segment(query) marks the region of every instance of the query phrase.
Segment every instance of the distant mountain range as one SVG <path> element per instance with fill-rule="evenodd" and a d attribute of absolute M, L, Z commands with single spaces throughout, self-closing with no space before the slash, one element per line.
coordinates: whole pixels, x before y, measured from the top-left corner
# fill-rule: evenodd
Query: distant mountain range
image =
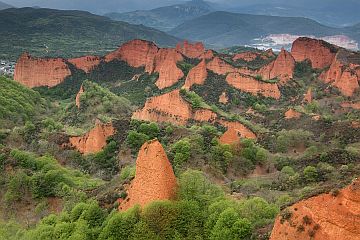
<path fill-rule="evenodd" d="M 121 13 L 109 13 L 104 15 L 115 20 L 119 20 L 128 22 L 134 24 L 142 24 L 146 26 L 152 27 L 164 31 L 168 31 L 177 26 L 183 23 L 188 20 L 201 16 L 214 11 L 210 3 L 200 0 L 192 0 L 194 1 L 189 1 L 182 4 L 178 4 L 174 5 L 157 8 L 150 10 L 143 10 Z"/>
<path fill-rule="evenodd" d="M 283 17 L 259 15 L 242 14 L 218 11 L 190 20 L 169 31 L 169 33 L 180 38 L 190 39 L 198 41 L 202 41 L 207 44 L 216 47 L 226 47 L 236 45 L 247 45 L 255 42 L 253 41 L 261 41 L 270 35 L 282 34 L 297 36 L 300 35 L 305 35 L 317 37 L 325 37 L 337 35 L 344 35 L 357 41 L 360 42 L 360 24 L 350 27 L 342 28 L 328 27 L 308 18 L 298 17 Z"/>
<path fill-rule="evenodd" d="M 17 58 L 22 52 L 27 51 L 34 55 L 41 56 L 60 56 L 67 57 L 91 54 L 103 54 L 115 49 L 119 45 L 129 40 L 136 38 L 151 40 L 162 46 L 173 46 L 180 40 L 176 38 L 158 30 L 143 26 L 130 24 L 124 22 L 114 21 L 108 18 L 81 11 L 70 11 L 47 9 L 23 8 L 16 9 L 12 8 L 0 11 L 0 58 Z"/>
<path fill-rule="evenodd" d="M 14 7 L 6 3 L 0 1 L 0 10 L 11 8 Z"/>

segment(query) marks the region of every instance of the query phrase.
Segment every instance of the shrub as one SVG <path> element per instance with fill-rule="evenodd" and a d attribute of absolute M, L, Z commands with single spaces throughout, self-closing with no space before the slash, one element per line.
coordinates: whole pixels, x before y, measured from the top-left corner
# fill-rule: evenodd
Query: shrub
<path fill-rule="evenodd" d="M 316 168 L 312 166 L 306 166 L 308 167 L 304 168 L 303 173 L 305 180 L 309 182 L 314 182 L 316 181 L 318 177 L 318 173 Z"/>
<path fill-rule="evenodd" d="M 120 174 L 120 178 L 122 181 L 129 180 L 133 179 L 135 176 L 136 167 L 134 166 L 127 166 L 122 169 Z"/>
<path fill-rule="evenodd" d="M 137 152 L 144 143 L 149 140 L 149 136 L 143 133 L 138 133 L 137 131 L 131 130 L 130 130 L 127 137 L 126 141 L 127 143 L 133 151 Z"/>
<path fill-rule="evenodd" d="M 171 151 L 174 156 L 173 161 L 175 167 L 180 167 L 186 162 L 187 162 L 190 157 L 191 153 L 191 148 L 189 140 L 189 139 L 184 138 L 186 139 L 179 140 L 178 142 L 174 143 L 172 147 L 171 146 Z"/>
<path fill-rule="evenodd" d="M 155 123 L 143 123 L 139 126 L 138 131 L 138 132 L 143 134 L 147 135 L 149 139 L 152 139 L 157 138 L 160 132 L 160 130 L 159 126 Z"/>

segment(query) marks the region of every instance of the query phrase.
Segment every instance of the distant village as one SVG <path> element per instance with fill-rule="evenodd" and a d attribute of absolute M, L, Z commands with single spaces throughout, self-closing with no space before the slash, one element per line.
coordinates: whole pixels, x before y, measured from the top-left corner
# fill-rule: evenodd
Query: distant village
<path fill-rule="evenodd" d="M 0 60 L 0 75 L 4 75 L 13 76 L 14 74 L 15 66 L 16 62 L 4 60 Z"/>

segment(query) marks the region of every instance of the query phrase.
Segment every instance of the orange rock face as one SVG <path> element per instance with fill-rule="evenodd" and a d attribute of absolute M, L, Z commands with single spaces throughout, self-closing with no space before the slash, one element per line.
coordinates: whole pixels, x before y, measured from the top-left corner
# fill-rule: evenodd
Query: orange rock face
<path fill-rule="evenodd" d="M 346 108 L 351 108 L 356 110 L 360 110 L 360 101 L 358 102 L 345 102 L 341 104 L 341 107 Z"/>
<path fill-rule="evenodd" d="M 229 100 L 227 95 L 226 92 L 224 92 L 220 95 L 219 99 L 219 103 L 226 104 L 227 104 Z"/>
<path fill-rule="evenodd" d="M 128 42 L 124 44 L 119 48 L 115 51 L 105 56 L 105 61 L 109 62 L 115 59 L 125 60 L 130 66 L 135 67 L 146 67 L 146 72 L 152 72 L 153 68 L 153 62 L 156 55 L 159 49 L 154 43 L 148 41 L 136 39 Z"/>
<path fill-rule="evenodd" d="M 199 42 L 192 44 L 187 41 L 182 42 L 184 43 L 178 43 L 176 47 L 176 50 L 181 53 L 185 56 L 189 58 L 198 58 L 205 52 L 205 48 L 203 44 L 200 42 Z"/>
<path fill-rule="evenodd" d="M 311 103 L 312 101 L 312 90 L 310 87 L 306 93 L 305 95 L 304 93 L 304 97 L 303 102 L 306 103 Z"/>
<path fill-rule="evenodd" d="M 199 64 L 190 70 L 186 79 L 184 86 L 185 89 L 189 90 L 191 87 L 191 86 L 195 84 L 202 85 L 204 84 L 206 79 L 208 75 L 206 67 L 206 64 L 205 60 L 202 60 Z"/>
<path fill-rule="evenodd" d="M 320 79 L 327 83 L 331 83 L 335 87 L 339 89 L 343 95 L 348 96 L 352 96 L 356 90 L 360 87 L 359 85 L 360 77 L 360 65 L 350 63 L 349 58 L 356 54 L 344 50 L 340 50 L 337 54 L 330 66 L 329 70 L 324 72 L 320 75 Z"/>
<path fill-rule="evenodd" d="M 245 126 L 242 124 L 238 122 L 232 122 L 221 120 L 220 119 L 219 124 L 220 124 L 228 129 L 233 129 L 239 134 L 237 134 L 240 138 L 244 138 L 255 139 L 257 138 L 255 134 Z M 227 133 L 228 135 L 233 136 L 234 136 L 234 134 L 230 132 L 231 133 Z"/>
<path fill-rule="evenodd" d="M 182 55 L 175 50 L 173 49 L 165 49 L 165 48 L 159 50 L 155 57 L 154 64 L 154 71 L 159 73 L 159 77 L 155 84 L 159 89 L 163 89 L 167 87 L 169 87 L 178 82 L 184 75 L 182 71 L 178 68 L 176 64 L 178 61 L 182 61 L 183 59 Z"/>
<path fill-rule="evenodd" d="M 80 98 L 82 94 L 83 92 L 84 94 L 84 88 L 82 84 L 80 88 L 80 89 L 76 96 L 76 105 L 79 109 L 80 107 L 81 102 L 80 104 Z"/>
<path fill-rule="evenodd" d="M 166 93 L 162 95 L 153 97 L 147 100 L 144 107 L 138 111 L 134 112 L 132 118 L 138 120 L 158 122 L 169 122 L 178 125 L 186 125 L 190 119 L 201 122 L 215 122 L 217 115 L 211 111 L 206 109 L 201 109 L 193 111 L 189 103 L 182 98 L 180 94 L 180 90 L 173 90 L 172 92 Z"/>
<path fill-rule="evenodd" d="M 298 112 L 293 109 L 289 109 L 286 113 L 285 111 L 285 119 L 296 119 L 300 118 L 302 114 Z"/>
<path fill-rule="evenodd" d="M 227 63 L 223 60 L 218 57 L 215 57 L 214 59 L 210 61 L 207 65 L 207 68 L 217 74 L 222 75 L 226 75 L 226 74 L 231 72 L 235 72 L 236 70 L 234 67 Z"/>
<path fill-rule="evenodd" d="M 97 56 L 86 56 L 77 58 L 69 59 L 68 58 L 68 62 L 69 62 L 74 65 L 75 65 L 75 67 L 84 71 L 87 73 L 88 73 L 95 67 L 100 64 L 101 58 Z"/>
<path fill-rule="evenodd" d="M 213 52 L 215 51 L 208 49 L 210 50 L 207 50 L 198 58 L 208 60 L 214 58 L 215 53 Z"/>
<path fill-rule="evenodd" d="M 31 57 L 28 53 L 24 53 L 18 60 L 15 67 L 14 80 L 30 88 L 44 86 L 52 87 L 57 85 L 65 80 L 65 78 L 71 75 L 71 72 L 69 68 L 64 59 L 58 58 L 54 58 L 44 59 Z"/>
<path fill-rule="evenodd" d="M 230 144 L 228 145 L 234 144 L 239 142 L 241 138 L 239 131 L 236 130 L 232 128 L 229 128 L 220 138 L 219 140 L 221 144 Z"/>
<path fill-rule="evenodd" d="M 140 150 L 136 162 L 136 172 L 135 177 L 128 190 L 128 195 L 126 199 L 120 203 L 119 210 L 121 211 L 126 210 L 138 204 L 143 207 L 154 201 L 161 200 L 170 200 L 175 198 L 177 184 L 175 176 L 171 165 L 162 146 L 157 139 L 144 144 Z"/>
<path fill-rule="evenodd" d="M 295 67 L 295 60 L 292 55 L 288 52 L 286 50 L 282 49 L 280 53 L 277 57 L 275 61 L 271 64 L 271 68 L 269 73 L 268 78 L 266 78 L 267 76 L 266 75 L 264 79 L 270 79 L 279 78 L 281 83 L 285 83 L 289 80 L 293 78 L 294 71 Z"/>
<path fill-rule="evenodd" d="M 276 99 L 280 99 L 281 95 L 278 87 L 277 84 L 268 83 L 262 82 L 257 80 L 253 77 L 239 73 L 231 73 L 226 77 L 226 81 L 231 85 L 240 90 L 250 93 L 254 95 L 260 94 L 266 97 L 271 97 Z"/>
<path fill-rule="evenodd" d="M 115 59 L 119 59 L 127 62 L 130 66 L 135 67 L 145 67 L 145 71 L 151 74 L 151 73 L 158 72 L 159 74 L 159 78 L 156 83 L 157 87 L 161 89 L 171 86 L 184 76 L 182 71 L 177 67 L 176 63 L 183 60 L 182 56 L 179 52 L 174 49 L 159 49 L 154 43 L 142 40 L 133 40 L 124 44 L 117 50 L 109 54 L 104 59 L 109 62 Z"/>
<path fill-rule="evenodd" d="M 132 118 L 135 119 L 147 121 L 162 122 L 170 122 L 174 124 L 181 125 L 185 125 L 190 118 L 192 114 L 190 105 L 180 96 L 180 90 L 174 90 L 174 91 L 158 96 L 153 97 L 147 100 L 145 104 L 144 108 L 137 111 L 133 114 Z"/>
<path fill-rule="evenodd" d="M 305 240 L 360 240 L 360 234 L 360 181 L 356 180 L 349 186 L 341 191 L 335 196 L 331 194 L 323 194 L 300 202 L 295 204 L 288 209 L 291 213 L 291 217 L 287 219 L 281 219 L 281 215 L 277 218 L 270 238 L 272 240 L 296 240 L 300 239 Z M 298 230 L 300 226 L 303 226 L 302 230 Z"/>
<path fill-rule="evenodd" d="M 215 121 L 218 115 L 210 110 L 206 109 L 196 110 L 192 117 L 195 121 L 202 122 L 211 122 L 211 123 Z"/>
<path fill-rule="evenodd" d="M 257 57 L 261 55 L 261 54 L 254 52 L 253 52 L 249 51 L 251 52 L 246 52 L 235 54 L 233 58 L 234 61 L 241 59 L 241 60 L 248 61 L 248 62 L 251 61 L 255 60 Z"/>
<path fill-rule="evenodd" d="M 83 136 L 75 137 L 71 137 L 70 140 L 70 144 L 75 147 L 78 151 L 84 154 L 95 153 L 100 151 L 105 147 L 107 138 L 115 134 L 115 130 L 112 125 L 113 124 L 103 124 L 99 122 L 97 122 L 95 128 L 94 128 L 89 132 Z"/>
<path fill-rule="evenodd" d="M 332 62 L 337 52 L 338 48 L 322 40 L 312 39 L 310 38 L 303 37 L 299 38 L 293 43 L 291 53 L 297 62 L 303 61 L 307 59 L 311 61 L 313 68 L 321 69 L 329 66 Z"/>

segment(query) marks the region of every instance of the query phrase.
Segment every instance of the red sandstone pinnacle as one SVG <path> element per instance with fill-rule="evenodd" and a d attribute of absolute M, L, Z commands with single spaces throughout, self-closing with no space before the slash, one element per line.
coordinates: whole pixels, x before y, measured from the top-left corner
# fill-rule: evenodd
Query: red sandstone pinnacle
<path fill-rule="evenodd" d="M 177 51 L 181 53 L 185 56 L 189 58 L 200 58 L 203 53 L 205 52 L 205 48 L 203 44 L 201 42 L 197 42 L 192 44 L 185 40 L 184 42 L 180 43 L 177 44 L 176 49 Z"/>
<path fill-rule="evenodd" d="M 235 67 L 234 67 L 227 63 L 225 61 L 218 57 L 216 57 L 208 63 L 207 66 L 208 69 L 219 75 L 225 75 L 229 73 L 234 72 L 236 71 Z"/>
<path fill-rule="evenodd" d="M 95 153 L 100 151 L 105 147 L 107 138 L 110 136 L 114 135 L 115 131 L 115 130 L 110 122 L 110 124 L 103 124 L 98 121 L 97 120 L 95 127 L 83 136 L 75 137 L 71 137 L 69 140 L 71 145 L 75 147 L 78 151 L 84 154 Z"/>
<path fill-rule="evenodd" d="M 180 53 L 173 49 L 168 49 L 164 48 L 159 50 L 155 57 L 154 64 L 154 72 L 158 72 L 159 73 L 159 77 L 155 84 L 159 89 L 163 89 L 171 86 L 178 82 L 184 75 L 182 71 L 182 70 L 177 67 L 177 62 L 182 61 L 183 59 L 182 55 Z"/>
<path fill-rule="evenodd" d="M 86 56 L 77 58 L 69 59 L 68 58 L 68 62 L 69 62 L 75 66 L 75 67 L 84 71 L 87 73 L 88 73 L 100 64 L 101 58 L 97 56 Z"/>
<path fill-rule="evenodd" d="M 140 150 L 136 162 L 136 173 L 134 179 L 130 185 L 126 199 L 120 203 L 119 210 L 120 211 L 126 210 L 136 205 L 143 207 L 154 201 L 161 200 L 171 200 L 175 198 L 177 185 L 176 179 L 171 165 L 162 146 L 158 140 L 153 140 L 144 144 Z"/>
<path fill-rule="evenodd" d="M 330 44 L 322 40 L 313 39 L 305 37 L 299 38 L 293 43 L 291 53 L 297 62 L 303 61 L 307 59 L 311 61 L 313 68 L 320 69 L 324 68 L 330 65 L 335 57 L 336 53 L 339 49 L 338 47 Z"/>
<path fill-rule="evenodd" d="M 202 85 L 204 84 L 206 79 L 208 75 L 206 67 L 206 63 L 205 60 L 202 60 L 198 65 L 192 68 L 189 72 L 184 85 L 184 88 L 188 90 L 192 87 L 191 86 L 195 84 Z"/>
<path fill-rule="evenodd" d="M 15 67 L 14 80 L 30 88 L 44 86 L 52 87 L 57 85 L 64 81 L 66 77 L 70 76 L 71 72 L 65 60 L 60 58 L 48 58 L 44 59 L 31 57 L 28 53 L 24 53 L 18 60 Z"/>
<path fill-rule="evenodd" d="M 356 54 L 345 50 L 339 50 L 330 66 L 329 70 L 324 72 L 320 75 L 320 79 L 324 81 L 325 83 L 329 83 L 340 90 L 341 93 L 346 96 L 352 96 L 357 89 L 359 89 L 360 73 L 360 65 L 352 63 L 349 60 L 349 58 Z"/>
<path fill-rule="evenodd" d="M 260 94 L 266 97 L 271 97 L 276 99 L 280 99 L 281 95 L 278 87 L 277 84 L 269 83 L 262 82 L 257 80 L 253 77 L 239 73 L 230 73 L 226 78 L 226 82 L 238 89 L 252 94 L 255 95 Z"/>
<path fill-rule="evenodd" d="M 219 103 L 226 104 L 228 103 L 229 99 L 226 93 L 227 92 L 222 92 L 222 93 L 219 97 Z"/>
<path fill-rule="evenodd" d="M 281 220 L 281 216 L 277 217 L 270 239 L 273 240 L 296 240 L 300 239 L 305 240 L 359 240 L 360 238 L 360 181 L 358 178 L 350 185 L 336 194 L 322 194 L 299 202 L 288 208 L 292 215 L 287 219 Z M 299 231 L 299 226 L 303 226 L 303 231 Z"/>
<path fill-rule="evenodd" d="M 301 113 L 296 111 L 293 109 L 289 109 L 285 114 L 285 119 L 298 119 L 300 118 L 302 114 Z"/>
<path fill-rule="evenodd" d="M 280 79 L 280 83 L 285 83 L 289 80 L 293 78 L 294 71 L 295 67 L 295 60 L 291 54 L 283 48 L 273 63 L 272 68 L 269 74 L 269 79 L 279 78 Z"/>
<path fill-rule="evenodd" d="M 78 93 L 77 92 L 75 103 L 76 101 L 76 106 L 77 106 L 79 110 L 80 107 L 80 103 L 81 105 L 80 98 L 81 96 L 84 92 L 84 88 L 82 84 L 81 86 Z"/>

